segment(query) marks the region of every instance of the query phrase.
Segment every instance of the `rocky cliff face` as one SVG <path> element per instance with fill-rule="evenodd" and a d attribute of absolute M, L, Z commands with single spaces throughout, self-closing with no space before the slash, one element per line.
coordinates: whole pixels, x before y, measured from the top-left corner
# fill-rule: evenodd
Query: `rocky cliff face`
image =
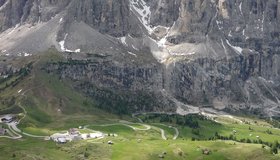
<path fill-rule="evenodd" d="M 102 105 L 109 106 L 121 102 L 116 107 L 123 105 L 128 106 L 132 110 L 159 110 L 183 112 L 183 110 L 190 111 L 197 111 L 201 108 L 210 107 L 218 110 L 235 111 L 251 111 L 270 116 L 279 115 L 279 75 L 280 17 L 280 1 L 275 0 L 137 0 L 30 0 L 0 0 L 0 49 L 3 54 L 9 55 L 21 53 L 35 53 L 48 49 L 51 45 L 63 52 L 72 52 L 71 58 L 81 61 L 77 64 L 49 64 L 48 70 L 58 73 L 64 78 L 69 78 L 75 81 L 78 80 L 76 87 L 92 97 Z M 103 99 L 110 99 L 111 103 L 101 104 Z M 142 104 L 148 98 L 149 103 Z M 140 93 L 143 98 L 137 99 Z M 91 54 L 99 54 L 97 58 Z M 87 59 L 87 63 L 79 64 Z"/>

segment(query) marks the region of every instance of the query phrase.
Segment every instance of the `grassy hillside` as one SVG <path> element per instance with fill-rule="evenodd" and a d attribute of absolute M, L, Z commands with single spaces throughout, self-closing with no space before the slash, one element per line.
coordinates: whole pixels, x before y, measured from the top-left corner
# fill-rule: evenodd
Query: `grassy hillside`
<path fill-rule="evenodd" d="M 244 160 L 276 160 L 280 158 L 280 156 L 271 154 L 268 148 L 264 148 L 259 144 L 253 144 L 239 143 L 231 141 L 194 141 L 178 139 L 179 140 L 162 140 L 156 137 L 157 134 L 141 132 L 133 134 L 129 131 L 125 134 L 120 134 L 116 137 L 110 137 L 100 140 L 79 141 L 68 143 L 64 145 L 58 145 L 53 142 L 40 140 L 36 139 L 26 138 L 20 141 L 13 141 L 0 138 L 1 158 L 8 159 L 55 159 L 60 160 L 67 159 L 71 159 L 75 160 L 80 159 L 109 159 L 120 160 L 125 159 L 132 160 L 130 159 L 153 160 L 159 159 L 159 156 L 164 155 L 165 159 L 171 159 L 178 160 L 189 159 L 198 160 L 202 159 L 213 160 L 233 160 L 237 159 Z M 209 150 L 210 154 L 206 155 L 201 153 L 205 150 Z M 106 143 L 110 140 L 115 143 L 111 146 Z M 128 139 L 126 134 L 134 135 Z"/>
<path fill-rule="evenodd" d="M 88 122 L 103 121 L 107 121 L 107 117 L 113 119 L 119 117 L 96 108 L 94 102 L 92 101 L 84 95 L 75 90 L 72 86 L 72 82 L 68 82 L 67 80 L 61 80 L 59 76 L 53 74 L 49 74 L 44 70 L 44 66 L 47 62 L 58 61 L 63 61 L 64 57 L 55 50 L 51 49 L 45 53 L 31 57 L 28 59 L 19 59 L 15 61 L 21 62 L 17 66 L 17 68 L 26 69 L 28 64 L 32 64 L 26 75 L 21 76 L 21 73 L 17 73 L 11 74 L 9 78 L 1 83 L 0 81 L 0 86 L 10 82 L 19 77 L 21 77 L 19 81 L 14 85 L 9 85 L 1 90 L 0 99 L 2 103 L 0 103 L 0 114 L 21 113 L 23 112 L 22 108 L 25 108 L 27 115 L 21 122 L 21 128 L 30 127 L 66 128 L 80 124 L 87 124 Z"/>

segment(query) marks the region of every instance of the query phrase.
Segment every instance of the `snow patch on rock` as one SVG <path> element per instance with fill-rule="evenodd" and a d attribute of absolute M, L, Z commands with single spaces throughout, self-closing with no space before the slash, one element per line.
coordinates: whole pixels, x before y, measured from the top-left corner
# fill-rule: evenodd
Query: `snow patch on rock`
<path fill-rule="evenodd" d="M 136 57 L 138 56 L 134 53 L 128 51 L 129 54 Z"/>
<path fill-rule="evenodd" d="M 242 6 L 243 2 L 241 2 L 239 6 L 239 11 L 240 9 L 241 14 L 243 14 L 242 10 Z"/>
<path fill-rule="evenodd" d="M 243 49 L 242 48 L 237 46 L 233 46 L 229 41 L 230 40 L 226 40 L 227 44 L 237 52 L 238 54 L 242 54 Z"/>
<path fill-rule="evenodd" d="M 123 45 L 124 44 L 126 46 L 128 46 L 126 42 L 126 37 L 120 37 L 119 39 Z"/>
<path fill-rule="evenodd" d="M 130 0 L 130 9 L 136 14 L 138 18 L 149 33 L 150 35 L 154 30 L 150 25 L 150 19 L 151 13 L 150 8 L 144 0 Z"/>
<path fill-rule="evenodd" d="M 66 34 L 63 40 L 59 42 L 60 48 L 61 46 L 61 51 L 65 52 L 69 52 L 80 53 L 81 51 L 81 49 L 70 50 L 65 47 L 65 42 L 67 38 L 68 34 Z"/>
<path fill-rule="evenodd" d="M 63 22 L 63 18 L 60 18 L 59 23 L 61 24 Z"/>

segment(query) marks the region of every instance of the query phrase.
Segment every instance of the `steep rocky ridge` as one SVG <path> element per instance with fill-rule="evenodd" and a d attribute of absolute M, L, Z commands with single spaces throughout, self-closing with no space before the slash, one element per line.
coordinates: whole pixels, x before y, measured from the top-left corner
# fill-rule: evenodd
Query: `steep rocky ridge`
<path fill-rule="evenodd" d="M 47 1 L 39 0 L 0 0 L 0 28 L 2 32 L 0 36 L 0 49 L 3 55 L 9 56 L 21 53 L 35 53 L 46 50 L 52 46 L 63 52 L 72 52 L 70 57 L 79 61 L 79 63 L 50 64 L 47 68 L 50 72 L 60 74 L 62 78 L 72 79 L 76 83 L 76 87 L 96 100 L 100 105 L 116 107 L 126 104 L 132 111 L 139 110 L 176 111 L 177 108 L 199 112 L 199 108 L 212 107 L 218 110 L 253 112 L 267 116 L 279 116 L 279 68 L 280 1 L 276 0 L 139 0 L 51 0 Z M 141 97 L 151 97 L 148 104 L 141 104 L 143 99 L 136 99 L 140 96 L 133 93 L 141 93 Z M 107 104 L 101 104 L 104 99 L 112 100 Z M 114 105 L 119 101 L 121 105 Z"/>

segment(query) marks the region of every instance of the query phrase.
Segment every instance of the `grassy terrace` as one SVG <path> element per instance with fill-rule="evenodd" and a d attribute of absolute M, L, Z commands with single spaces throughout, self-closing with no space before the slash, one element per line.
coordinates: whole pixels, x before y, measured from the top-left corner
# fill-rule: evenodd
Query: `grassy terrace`
<path fill-rule="evenodd" d="M 115 124 L 115 125 L 102 126 L 98 125 L 90 125 L 89 128 L 95 130 L 100 131 L 107 134 L 115 134 L 125 136 L 132 136 L 130 135 L 134 134 L 134 130 L 133 129 L 123 125 L 119 124 Z"/>
<path fill-rule="evenodd" d="M 158 159 L 159 155 L 166 152 L 165 159 L 198 159 L 207 159 L 211 160 L 224 159 L 238 159 L 243 160 L 247 159 L 266 160 L 276 160 L 280 157 L 270 154 L 268 149 L 264 149 L 258 144 L 252 144 L 238 143 L 230 141 L 198 141 L 176 140 L 177 141 L 169 140 L 165 141 L 157 139 L 150 139 L 148 135 L 144 135 L 146 139 L 142 138 L 140 142 L 136 139 L 126 139 L 120 136 L 118 137 L 110 137 L 97 141 L 85 141 L 73 142 L 63 145 L 57 145 L 50 141 L 42 141 L 42 140 L 26 138 L 20 141 L 13 141 L 5 139 L 0 139 L 1 158 L 8 159 L 62 159 L 82 159 L 86 157 L 89 159 L 113 159 L 117 160 L 128 159 L 141 159 L 145 160 L 154 159 Z M 211 150 L 211 155 L 202 155 L 202 149 L 207 149 Z M 110 146 L 106 143 L 108 140 L 112 140 L 115 145 Z"/>
<path fill-rule="evenodd" d="M 158 155 L 163 153 L 163 151 L 167 153 L 165 157 L 167 159 L 207 159 L 211 160 L 224 159 L 276 159 L 278 158 L 270 155 L 269 156 L 269 151 L 261 149 L 261 145 L 240 144 L 228 141 L 229 142 L 220 142 L 194 141 L 196 142 L 179 140 L 175 142 L 170 140 L 164 141 L 158 141 L 143 141 L 141 142 L 133 141 L 117 143 L 113 146 L 113 150 L 112 159 L 158 159 Z M 212 154 L 210 155 L 203 155 L 201 150 L 206 148 L 211 148 Z M 245 148 L 241 150 L 240 148 Z"/>

